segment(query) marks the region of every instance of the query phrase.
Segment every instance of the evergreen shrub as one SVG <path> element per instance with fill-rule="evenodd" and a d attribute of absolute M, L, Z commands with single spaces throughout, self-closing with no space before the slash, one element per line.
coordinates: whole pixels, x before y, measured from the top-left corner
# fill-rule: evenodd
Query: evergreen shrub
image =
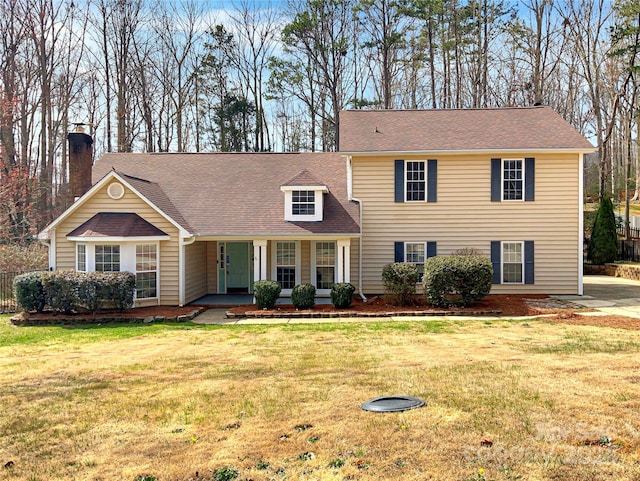
<path fill-rule="evenodd" d="M 450 256 L 438 256 L 429 258 L 425 261 L 423 279 L 424 295 L 429 304 L 440 307 L 459 306 L 467 306 L 479 301 L 489 294 L 491 287 L 493 271 L 491 262 L 488 258 L 477 255 L 452 255 Z"/>
<path fill-rule="evenodd" d="M 281 291 L 281 286 L 278 282 L 271 280 L 262 280 L 254 282 L 254 295 L 257 307 L 261 309 L 272 309 L 275 305 Z"/>
<path fill-rule="evenodd" d="M 16 302 L 19 308 L 25 311 L 32 312 L 30 311 L 43 312 L 46 303 L 42 278 L 46 271 L 38 271 L 36 272 L 31 272 L 18 275 L 14 278 L 13 283 L 14 293 Z"/>
<path fill-rule="evenodd" d="M 351 283 L 336 283 L 332 285 L 330 295 L 333 306 L 338 309 L 345 309 L 350 307 L 352 302 L 353 295 L 356 289 Z"/>
<path fill-rule="evenodd" d="M 416 265 L 408 263 L 397 262 L 385 265 L 382 272 L 382 278 L 384 283 L 385 295 L 392 304 L 399 305 L 410 305 L 416 292 L 416 284 L 419 278 L 419 273 Z"/>
<path fill-rule="evenodd" d="M 598 209 L 596 213 L 592 231 L 587 250 L 587 258 L 594 264 L 602 264 L 614 262 L 617 257 L 618 244 L 617 239 L 616 222 L 613 205 L 610 198 L 604 197 L 601 201 Z"/>
<path fill-rule="evenodd" d="M 315 303 L 315 296 L 316 290 L 315 286 L 307 283 L 303 283 L 295 286 L 294 287 L 291 294 L 291 301 L 296 309 L 310 309 L 314 307 Z"/>

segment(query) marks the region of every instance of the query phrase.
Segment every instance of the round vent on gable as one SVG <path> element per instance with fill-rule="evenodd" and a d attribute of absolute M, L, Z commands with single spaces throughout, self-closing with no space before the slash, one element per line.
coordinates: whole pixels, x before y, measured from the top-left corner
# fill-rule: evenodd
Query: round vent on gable
<path fill-rule="evenodd" d="M 109 185 L 107 189 L 108 196 L 112 199 L 117 200 L 123 197 L 125 192 L 124 186 L 118 182 L 114 182 Z"/>

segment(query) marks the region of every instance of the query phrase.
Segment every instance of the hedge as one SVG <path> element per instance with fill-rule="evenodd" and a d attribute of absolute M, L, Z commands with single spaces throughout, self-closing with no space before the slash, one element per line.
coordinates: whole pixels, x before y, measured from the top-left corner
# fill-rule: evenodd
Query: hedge
<path fill-rule="evenodd" d="M 428 303 L 439 307 L 458 306 L 467 306 L 477 302 L 490 293 L 493 271 L 491 261 L 486 257 L 475 255 L 452 255 L 450 256 L 439 256 L 428 258 L 425 262 L 423 280 L 424 294 Z"/>

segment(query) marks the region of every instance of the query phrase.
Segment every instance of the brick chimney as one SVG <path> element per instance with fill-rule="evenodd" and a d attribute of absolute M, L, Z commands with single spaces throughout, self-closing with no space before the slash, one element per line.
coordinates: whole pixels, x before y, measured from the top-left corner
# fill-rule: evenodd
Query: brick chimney
<path fill-rule="evenodd" d="M 83 132 L 81 126 L 77 127 L 76 131 L 69 133 L 67 137 L 68 141 L 69 163 L 69 199 L 71 203 L 88 191 L 92 187 L 93 140 L 91 136 Z"/>

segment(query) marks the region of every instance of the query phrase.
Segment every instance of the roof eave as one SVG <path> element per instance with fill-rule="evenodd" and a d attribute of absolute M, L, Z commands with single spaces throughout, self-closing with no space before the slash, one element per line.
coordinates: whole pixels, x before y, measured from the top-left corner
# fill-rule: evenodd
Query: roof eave
<path fill-rule="evenodd" d="M 478 149 L 456 150 L 445 149 L 423 150 L 411 150 L 403 151 L 399 150 L 377 151 L 340 151 L 340 155 L 354 156 L 358 155 L 377 156 L 414 155 L 430 155 L 453 154 L 459 154 L 463 155 L 472 154 L 485 154 L 483 153 L 496 154 L 503 153 L 516 154 L 551 153 L 568 153 L 583 154 L 596 152 L 597 148 L 593 147 L 589 148 L 519 148 L 497 149 Z"/>

